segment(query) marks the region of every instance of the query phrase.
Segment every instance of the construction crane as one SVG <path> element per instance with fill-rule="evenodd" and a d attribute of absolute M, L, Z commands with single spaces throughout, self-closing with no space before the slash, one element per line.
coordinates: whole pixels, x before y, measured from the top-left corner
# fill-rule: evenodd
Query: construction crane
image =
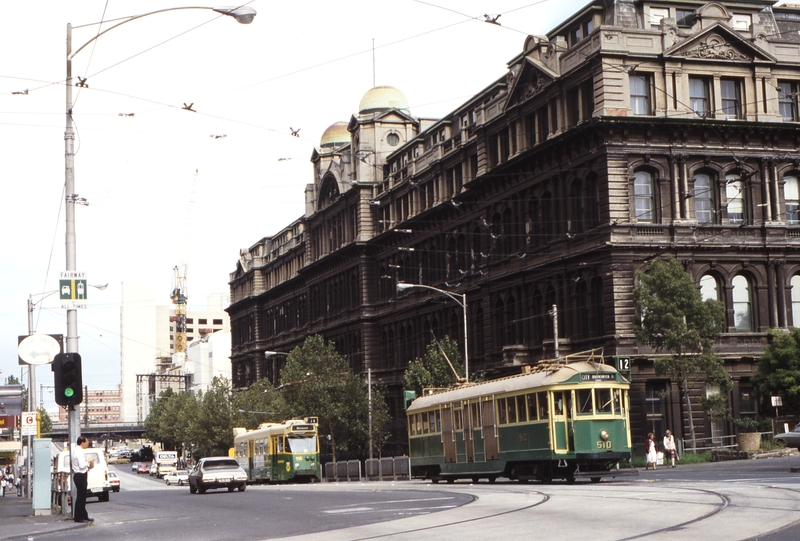
<path fill-rule="evenodd" d="M 186 314 L 188 297 L 187 286 L 188 261 L 189 257 L 194 206 L 199 170 L 196 170 L 192 184 L 183 233 L 180 263 L 173 267 L 173 284 L 171 298 L 175 311 L 174 315 L 170 317 L 170 321 L 175 323 L 175 353 L 185 353 L 187 348 L 186 323 Z"/>

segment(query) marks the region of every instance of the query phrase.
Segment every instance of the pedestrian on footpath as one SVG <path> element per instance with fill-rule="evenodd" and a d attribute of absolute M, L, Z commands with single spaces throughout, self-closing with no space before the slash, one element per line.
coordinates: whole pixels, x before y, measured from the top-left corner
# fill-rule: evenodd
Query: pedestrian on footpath
<path fill-rule="evenodd" d="M 73 515 L 73 521 L 81 523 L 89 523 L 95 520 L 89 517 L 86 508 L 87 485 L 88 483 L 88 471 L 94 467 L 93 462 L 87 461 L 84 451 L 89 445 L 88 439 L 84 435 L 80 435 L 76 441 L 76 445 L 72 450 L 72 460 L 71 464 L 73 473 L 73 482 L 76 488 L 76 497 Z"/>
<path fill-rule="evenodd" d="M 655 471 L 656 469 L 658 459 L 657 452 L 658 454 L 654 433 L 650 432 L 645 440 L 646 462 L 646 469 L 649 469 L 651 463 Z"/>
<path fill-rule="evenodd" d="M 675 468 L 676 466 L 676 462 L 679 458 L 675 442 L 674 437 L 670 430 L 667 430 L 663 439 L 664 453 L 665 458 L 670 458 L 672 467 Z"/>

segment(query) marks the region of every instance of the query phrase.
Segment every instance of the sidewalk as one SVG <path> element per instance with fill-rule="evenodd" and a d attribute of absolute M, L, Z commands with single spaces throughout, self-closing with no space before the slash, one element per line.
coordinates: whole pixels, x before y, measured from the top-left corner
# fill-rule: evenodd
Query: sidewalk
<path fill-rule="evenodd" d="M 87 525 L 73 522 L 70 518 L 58 514 L 46 515 L 34 515 L 32 501 L 23 497 L 17 497 L 12 492 L 0 498 L 0 540 L 26 539 L 29 535 L 55 532 L 86 527 Z"/>

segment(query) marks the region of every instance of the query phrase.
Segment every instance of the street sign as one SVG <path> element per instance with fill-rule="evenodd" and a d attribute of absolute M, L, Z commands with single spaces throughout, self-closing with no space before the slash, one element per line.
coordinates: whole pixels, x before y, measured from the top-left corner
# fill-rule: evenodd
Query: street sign
<path fill-rule="evenodd" d="M 23 412 L 21 415 L 21 436 L 37 436 L 37 431 L 36 412 Z"/>
<path fill-rule="evenodd" d="M 23 363 L 37 365 L 50 363 L 55 356 L 61 352 L 61 344 L 58 338 L 50 335 L 42 334 L 34 334 L 29 336 L 19 337 L 18 352 L 19 357 Z"/>
<path fill-rule="evenodd" d="M 616 356 L 615 359 L 615 368 L 624 376 L 630 381 L 631 379 L 631 374 L 632 364 L 630 356 Z"/>
<path fill-rule="evenodd" d="M 85 309 L 88 305 L 86 301 L 88 297 L 88 285 L 85 272 L 66 271 L 61 273 L 59 283 L 59 287 L 58 291 L 62 309 Z"/>

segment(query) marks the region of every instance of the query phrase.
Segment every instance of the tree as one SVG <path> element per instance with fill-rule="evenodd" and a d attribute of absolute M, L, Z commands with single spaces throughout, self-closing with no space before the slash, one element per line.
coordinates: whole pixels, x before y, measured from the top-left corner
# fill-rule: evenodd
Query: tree
<path fill-rule="evenodd" d="M 274 403 L 285 419 L 317 416 L 319 420 L 318 428 L 322 439 L 328 435 L 334 462 L 339 452 L 363 453 L 368 439 L 368 425 L 369 405 L 367 384 L 361 377 L 350 372 L 347 361 L 337 352 L 332 342 L 326 342 L 319 334 L 307 338 L 303 344 L 290 352 L 280 378 L 279 396 Z M 376 403 L 373 399 L 373 409 Z"/>
<path fill-rule="evenodd" d="M 788 332 L 776 329 L 769 330 L 769 345 L 760 358 L 756 372 L 751 379 L 756 396 L 762 399 L 775 395 L 781 397 L 783 407 L 796 413 L 800 408 L 800 329 L 792 327 Z"/>
<path fill-rule="evenodd" d="M 39 417 L 39 430 L 41 434 L 49 434 L 52 430 L 52 422 L 50 416 L 44 408 L 43 406 L 38 409 Z"/>
<path fill-rule="evenodd" d="M 207 391 L 200 393 L 197 400 L 198 408 L 194 419 L 189 428 L 190 440 L 196 447 L 196 456 L 227 455 L 229 450 L 233 445 L 233 429 L 236 416 L 233 407 L 232 389 L 230 380 L 222 377 L 214 377 Z"/>
<path fill-rule="evenodd" d="M 150 412 L 144 423 L 147 438 L 155 442 L 160 442 L 164 449 L 175 449 L 185 444 L 191 444 L 191 429 L 197 416 L 198 406 L 196 398 L 188 392 L 175 393 L 173 389 L 169 388 L 162 392 L 158 399 L 151 405 Z"/>
<path fill-rule="evenodd" d="M 425 355 L 422 359 L 418 358 L 411 362 L 404 373 L 404 388 L 415 391 L 417 396 L 421 396 L 425 388 L 443 388 L 450 387 L 463 377 L 464 370 L 457 343 L 449 338 L 449 336 L 445 336 L 443 340 L 439 341 L 435 340 L 428 344 Z"/>
<path fill-rule="evenodd" d="M 633 295 L 638 314 L 633 320 L 635 336 L 642 342 L 653 347 L 658 352 L 668 352 L 669 356 L 654 360 L 654 367 L 657 375 L 667 375 L 677 383 L 689 417 L 689 428 L 692 440 L 696 438 L 690 391 L 701 382 L 710 387 L 718 387 L 723 397 L 731 387 L 730 378 L 724 368 L 723 361 L 713 350 L 714 343 L 722 333 L 724 321 L 724 308 L 720 302 L 713 300 L 703 300 L 690 275 L 675 258 L 653 260 L 646 272 L 636 271 L 637 283 Z M 718 414 L 719 400 L 713 399 L 701 402 L 704 407 L 713 408 L 712 413 Z"/>

